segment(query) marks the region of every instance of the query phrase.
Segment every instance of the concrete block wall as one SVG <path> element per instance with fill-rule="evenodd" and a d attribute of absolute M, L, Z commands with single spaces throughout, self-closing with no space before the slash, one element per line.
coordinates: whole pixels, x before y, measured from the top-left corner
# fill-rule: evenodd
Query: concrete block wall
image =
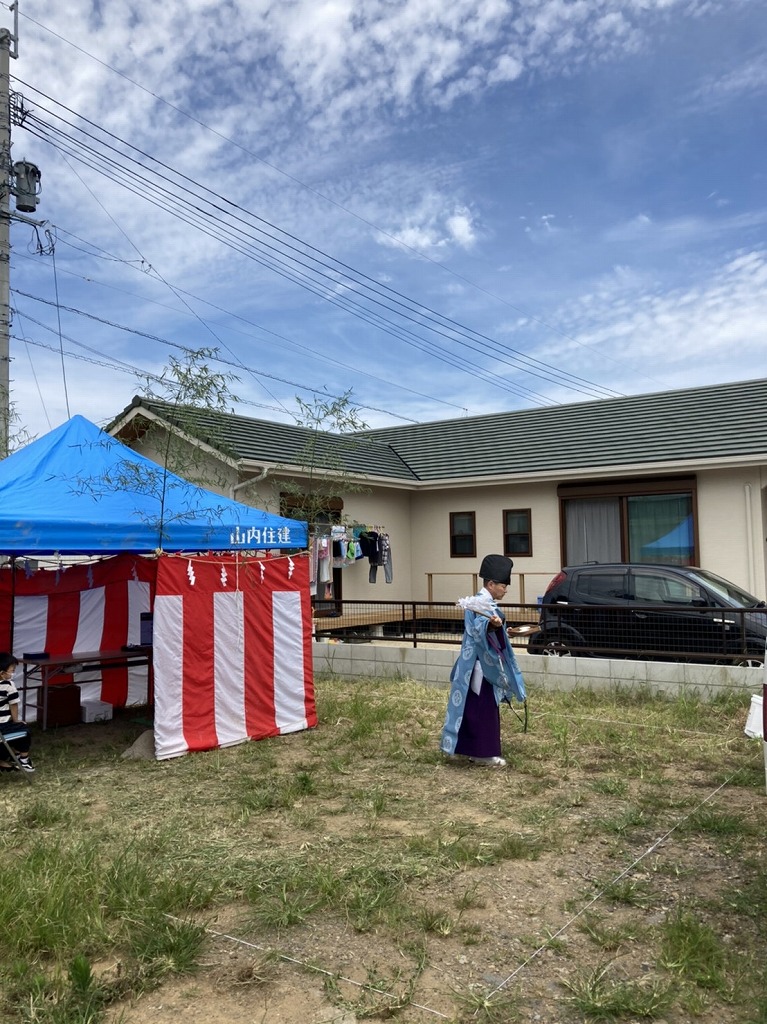
<path fill-rule="evenodd" d="M 528 688 L 563 691 L 611 689 L 617 687 L 640 689 L 672 697 L 685 693 L 696 693 L 707 700 L 733 688 L 743 693 L 760 693 L 764 677 L 764 670 L 732 666 L 581 658 L 552 658 L 519 653 L 517 659 Z M 315 675 L 332 674 L 344 677 L 401 678 L 448 687 L 450 672 L 458 653 L 458 647 L 430 648 L 381 644 L 331 644 L 315 642 L 312 647 Z"/>

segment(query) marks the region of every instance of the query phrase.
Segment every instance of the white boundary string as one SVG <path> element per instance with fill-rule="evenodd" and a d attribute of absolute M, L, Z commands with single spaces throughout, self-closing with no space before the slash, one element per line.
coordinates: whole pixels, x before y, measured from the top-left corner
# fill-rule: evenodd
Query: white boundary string
<path fill-rule="evenodd" d="M 520 972 L 549 947 L 550 943 L 561 935 L 603 897 L 608 888 L 616 884 L 652 853 L 704 805 L 710 801 L 739 774 L 740 769 L 731 775 L 637 857 L 561 927 L 521 963 L 498 985 L 485 997 L 488 1001 L 517 977 Z M 303 968 L 369 991 L 395 1001 L 400 997 L 376 987 L 347 978 L 268 948 L 231 935 L 206 928 L 208 934 L 263 952 L 273 953 L 280 959 Z M 589 721 L 624 726 L 628 723 L 583 716 L 570 716 L 555 712 L 545 712 L 536 716 L 540 718 L 556 714 L 560 717 L 575 721 Z M 446 1020 L 452 1019 L 448 1014 L 412 1001 L 409 1005 Z M 687 734 L 716 737 L 716 733 L 677 729 L 673 731 Z M 638 728 L 669 728 L 641 722 L 629 723 Z M 366 696 L 389 696 L 381 693 L 368 692 Z M 181 923 L 180 919 L 165 913 L 167 918 Z"/>
<path fill-rule="evenodd" d="M 740 771 L 736 771 L 704 798 L 687 814 L 655 841 L 602 889 L 585 905 L 520 964 L 498 985 L 484 998 L 488 1001 L 517 977 L 520 972 L 549 947 L 550 943 L 559 937 L 575 922 L 603 897 L 608 888 L 614 885 L 627 875 L 702 807 L 711 800 L 738 775 Z M 372 992 L 394 1001 L 400 998 L 394 994 L 373 986 L 345 977 L 274 950 L 225 933 L 206 928 L 206 933 L 262 952 L 272 953 L 285 962 L 292 963 L 305 969 Z M 453 1019 L 448 1015 L 422 1004 L 410 1002 L 409 1005 L 446 1020 Z M 184 923 L 181 919 L 166 913 L 164 917 L 179 923 Z"/>
<path fill-rule="evenodd" d="M 400 997 L 374 986 L 345 977 L 271 949 L 225 933 L 221 933 L 206 927 L 206 933 L 265 953 L 272 953 L 282 960 L 296 965 L 308 971 L 312 971 L 388 998 L 396 1002 Z M 447 1020 L 453 1020 L 451 1016 L 426 1006 L 410 1001 L 408 1005 Z M 185 923 L 180 919 L 166 913 L 165 917 L 178 923 Z"/>
<path fill-rule="evenodd" d="M 540 946 L 485 998 L 489 1001 L 494 995 L 506 986 L 534 959 L 544 951 L 552 941 L 564 933 L 568 928 L 603 896 L 609 886 L 614 885 L 633 870 L 636 866 L 656 849 L 678 828 L 733 780 L 739 772 L 736 771 L 671 828 L 659 838 L 600 891 L 582 908 Z"/>

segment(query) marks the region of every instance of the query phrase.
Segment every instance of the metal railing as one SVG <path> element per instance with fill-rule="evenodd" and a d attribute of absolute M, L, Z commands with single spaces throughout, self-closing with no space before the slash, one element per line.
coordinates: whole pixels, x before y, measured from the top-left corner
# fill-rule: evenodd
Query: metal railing
<path fill-rule="evenodd" d="M 767 608 L 725 608 L 714 606 L 627 602 L 622 605 L 547 604 L 541 608 L 541 630 L 531 638 L 530 653 L 607 657 L 612 656 L 627 657 L 639 660 L 679 660 L 714 663 L 756 664 L 764 662 L 767 636 Z"/>
<path fill-rule="evenodd" d="M 388 641 L 416 645 L 420 643 L 460 644 L 463 633 L 464 612 L 454 602 L 372 601 L 341 600 L 334 602 L 332 608 L 320 607 L 312 620 L 316 639 L 333 639 L 346 642 Z M 525 634 L 512 637 L 512 643 L 526 647 L 526 635 L 537 626 L 539 614 L 538 605 L 504 605 L 503 609 L 509 625 L 514 628 L 526 626 Z"/>
<path fill-rule="evenodd" d="M 767 609 L 733 609 L 647 605 L 610 606 L 514 604 L 502 604 L 513 648 L 535 654 L 561 656 L 623 657 L 636 659 L 681 660 L 715 663 L 756 664 L 764 661 L 767 632 Z M 463 611 L 455 603 L 406 601 L 336 601 L 331 608 L 320 609 L 313 620 L 315 639 L 352 643 L 381 642 L 420 644 L 460 645 L 463 633 Z"/>
<path fill-rule="evenodd" d="M 558 569 L 542 572 L 513 572 L 509 589 L 506 595 L 508 601 L 523 605 L 535 600 L 545 592 L 547 586 L 558 571 Z M 427 603 L 434 603 L 435 586 L 450 579 L 450 592 L 463 587 L 466 594 L 476 594 L 479 587 L 478 572 L 465 571 L 427 572 Z M 440 586 L 443 593 L 448 587 Z M 460 584 L 455 580 L 464 580 Z"/>

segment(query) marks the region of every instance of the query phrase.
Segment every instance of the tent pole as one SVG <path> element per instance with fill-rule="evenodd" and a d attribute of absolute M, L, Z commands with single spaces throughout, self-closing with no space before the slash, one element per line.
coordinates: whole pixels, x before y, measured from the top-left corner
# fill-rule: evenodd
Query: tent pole
<path fill-rule="evenodd" d="M 15 612 L 16 580 L 16 558 L 12 554 L 10 558 L 11 580 L 11 610 L 9 632 L 9 652 L 13 654 L 14 642 Z"/>

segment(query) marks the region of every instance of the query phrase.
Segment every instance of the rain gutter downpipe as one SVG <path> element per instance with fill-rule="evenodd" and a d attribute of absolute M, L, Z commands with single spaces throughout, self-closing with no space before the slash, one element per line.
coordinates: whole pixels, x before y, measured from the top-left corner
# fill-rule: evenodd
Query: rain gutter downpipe
<path fill-rule="evenodd" d="M 230 498 L 234 500 L 238 500 L 236 497 L 238 491 L 243 488 L 252 484 L 261 482 L 267 477 L 269 470 L 269 466 L 263 466 L 259 474 L 252 476 L 245 480 L 231 486 L 230 489 Z"/>

